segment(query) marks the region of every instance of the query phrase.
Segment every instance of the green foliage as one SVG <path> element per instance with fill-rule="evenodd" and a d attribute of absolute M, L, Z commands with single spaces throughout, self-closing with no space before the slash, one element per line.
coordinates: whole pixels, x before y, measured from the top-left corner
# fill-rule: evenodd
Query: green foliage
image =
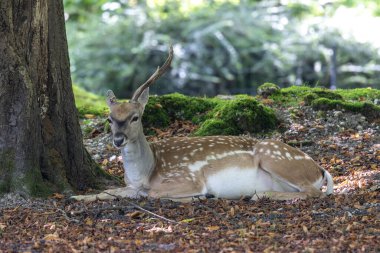
<path fill-rule="evenodd" d="M 202 4 L 191 4 L 189 8 L 183 8 L 187 4 L 177 0 L 155 1 L 153 6 L 143 1 L 82 1 L 66 0 L 66 5 L 69 16 L 67 25 L 73 77 L 77 83 L 89 90 L 102 93 L 109 88 L 124 97 L 128 97 L 163 61 L 167 54 L 169 44 L 174 44 L 175 56 L 171 72 L 163 76 L 152 89 L 152 94 L 164 94 L 178 92 L 193 96 L 203 94 L 210 96 L 219 94 L 254 93 L 258 85 L 267 81 L 277 83 L 284 87 L 295 84 L 307 83 L 311 85 L 318 83 L 326 87 L 330 85 L 330 69 L 332 62 L 331 53 L 333 49 L 337 49 L 337 87 L 380 87 L 380 74 L 372 67 L 380 64 L 380 57 L 377 51 L 370 46 L 341 36 L 339 32 L 320 25 L 310 26 L 307 34 L 301 34 L 297 28 L 305 15 L 322 15 L 324 6 L 312 1 L 307 4 L 296 3 L 284 5 L 276 1 L 202 1 Z M 90 17 L 80 13 L 88 8 Z M 106 4 L 114 4 L 117 8 L 109 8 Z M 273 14 L 272 7 L 281 10 Z"/>

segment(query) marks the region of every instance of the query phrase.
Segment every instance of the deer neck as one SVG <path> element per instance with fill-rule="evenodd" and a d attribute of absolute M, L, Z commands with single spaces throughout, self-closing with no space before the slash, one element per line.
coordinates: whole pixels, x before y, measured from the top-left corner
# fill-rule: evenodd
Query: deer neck
<path fill-rule="evenodd" d="M 134 142 L 129 142 L 122 150 L 122 154 L 124 165 L 125 172 L 124 175 L 124 179 L 127 185 L 128 186 L 132 186 L 138 188 L 148 188 L 149 179 L 154 167 L 154 158 L 153 153 L 144 135 L 142 130 L 141 130 L 136 141 Z"/>

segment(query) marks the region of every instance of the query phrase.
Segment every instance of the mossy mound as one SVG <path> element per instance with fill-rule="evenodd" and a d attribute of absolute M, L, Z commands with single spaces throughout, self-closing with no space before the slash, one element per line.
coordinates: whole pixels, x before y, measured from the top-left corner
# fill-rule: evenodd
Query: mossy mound
<path fill-rule="evenodd" d="M 263 96 L 265 98 L 276 93 L 280 90 L 280 87 L 275 84 L 271 83 L 265 83 L 261 85 L 260 85 L 257 90 L 257 94 Z"/>
<path fill-rule="evenodd" d="M 197 124 L 204 121 L 206 113 L 214 107 L 217 103 L 212 99 L 203 98 L 195 97 L 190 97 L 177 93 L 173 93 L 175 94 L 171 94 L 160 96 L 151 96 L 145 110 L 144 117 L 143 121 L 145 126 L 162 127 L 168 126 L 171 121 L 178 120 L 189 120 Z"/>
<path fill-rule="evenodd" d="M 380 90 L 369 88 L 363 88 L 343 90 L 344 89 L 332 90 L 324 88 L 313 88 L 305 86 L 293 86 L 286 88 L 280 89 L 277 93 L 273 94 L 269 98 L 280 104 L 288 106 L 294 106 L 299 105 L 302 101 L 306 105 L 311 105 L 316 110 L 326 110 L 337 109 L 360 113 L 365 116 L 366 116 L 369 121 L 378 120 L 379 118 L 379 106 L 374 105 L 373 102 L 376 99 L 380 99 Z"/>
<path fill-rule="evenodd" d="M 306 94 L 303 98 L 304 103 L 305 101 L 305 105 L 311 105 L 313 101 L 319 98 L 323 98 L 335 100 L 343 100 L 343 97 L 339 94 L 332 92 L 334 91 L 326 90 L 316 90 Z"/>
<path fill-rule="evenodd" d="M 254 133 L 266 131 L 266 130 L 275 128 L 277 121 L 274 111 L 262 105 L 254 98 L 247 96 L 239 96 L 232 100 L 219 100 L 217 105 L 215 107 L 208 115 L 209 118 L 201 124 L 199 129 L 193 134 L 202 136 L 205 135 L 221 135 L 223 134 L 236 135 L 244 133 Z"/>
<path fill-rule="evenodd" d="M 216 135 L 236 135 L 246 133 L 251 133 L 267 131 L 275 128 L 277 120 L 273 111 L 259 103 L 255 98 L 243 95 L 236 96 L 230 100 L 225 100 L 217 98 L 206 98 L 190 97 L 179 94 L 170 94 L 168 95 L 151 97 L 144 113 L 143 124 L 146 130 L 153 127 L 165 127 L 175 120 L 189 120 L 198 125 L 199 129 L 193 134 L 197 136 Z"/>
<path fill-rule="evenodd" d="M 292 87 L 283 88 L 274 94 L 273 94 L 268 97 L 278 103 L 291 106 L 296 105 L 304 101 L 306 105 L 310 105 L 314 99 L 321 98 L 326 98 L 334 100 L 341 100 L 354 101 L 367 102 L 372 103 L 376 99 L 380 99 L 380 90 L 368 88 L 349 89 L 345 90 L 341 89 L 333 90 L 318 87 L 314 88 L 306 86 L 290 86 Z"/>
<path fill-rule="evenodd" d="M 366 117 L 369 121 L 372 121 L 380 119 L 380 107 L 370 103 L 364 102 L 351 102 L 339 100 L 334 100 L 326 98 L 318 98 L 311 102 L 312 107 L 316 110 L 333 110 L 331 109 L 343 110 L 360 113 Z"/>

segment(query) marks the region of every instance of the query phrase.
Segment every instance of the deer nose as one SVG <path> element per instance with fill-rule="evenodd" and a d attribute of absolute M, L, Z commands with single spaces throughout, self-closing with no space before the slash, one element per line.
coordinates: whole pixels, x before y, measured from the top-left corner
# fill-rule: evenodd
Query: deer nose
<path fill-rule="evenodd" d="M 125 139 L 125 136 L 121 134 L 116 134 L 114 137 L 113 142 L 116 147 L 120 147 L 123 143 Z"/>

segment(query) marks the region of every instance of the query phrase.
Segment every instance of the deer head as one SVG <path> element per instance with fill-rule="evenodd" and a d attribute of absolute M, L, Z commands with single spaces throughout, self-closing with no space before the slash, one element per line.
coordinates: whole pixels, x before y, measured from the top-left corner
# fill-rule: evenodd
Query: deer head
<path fill-rule="evenodd" d="M 146 82 L 139 86 L 139 87 L 134 93 L 129 102 L 118 102 L 112 90 L 107 91 L 107 103 L 110 109 L 110 114 L 108 120 L 110 122 L 114 146 L 118 148 L 125 146 L 128 142 L 135 142 L 140 135 L 143 134 L 142 122 L 141 121 L 144 110 L 149 98 L 149 87 L 165 73 L 170 67 L 173 56 L 173 47 L 170 45 L 169 55 L 162 67 L 158 67 L 156 71 L 150 76 Z"/>

